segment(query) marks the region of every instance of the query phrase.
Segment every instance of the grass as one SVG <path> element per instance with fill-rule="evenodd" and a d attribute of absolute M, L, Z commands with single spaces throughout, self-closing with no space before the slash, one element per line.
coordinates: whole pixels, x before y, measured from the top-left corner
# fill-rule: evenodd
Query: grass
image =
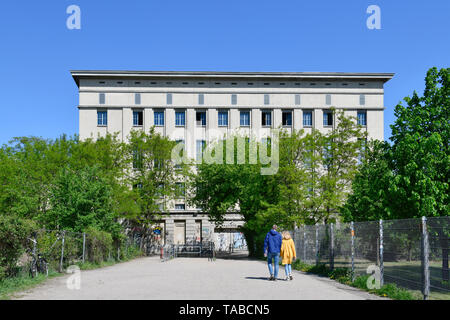
<path fill-rule="evenodd" d="M 357 276 L 353 282 L 352 279 L 352 275 L 350 269 L 346 268 L 335 268 L 334 270 L 330 270 L 325 264 L 314 265 L 310 265 L 298 260 L 292 264 L 293 269 L 328 277 L 341 283 L 364 290 L 370 293 L 396 300 L 418 300 L 422 297 L 415 292 L 398 287 L 394 284 L 385 284 L 379 289 L 369 289 L 367 286 L 367 282 L 369 275 Z"/>
<path fill-rule="evenodd" d="M 10 300 L 15 293 L 33 288 L 49 279 L 65 275 L 65 273 L 60 273 L 50 268 L 48 278 L 42 274 L 38 274 L 38 276 L 32 279 L 27 272 L 20 272 L 17 276 L 13 277 L 7 278 L 0 280 L 0 300 Z M 125 257 L 118 261 L 113 259 L 109 259 L 98 263 L 94 263 L 88 262 L 82 263 L 80 262 L 75 264 L 82 270 L 91 270 L 105 267 L 132 260 L 143 255 L 138 251 L 131 252 Z"/>

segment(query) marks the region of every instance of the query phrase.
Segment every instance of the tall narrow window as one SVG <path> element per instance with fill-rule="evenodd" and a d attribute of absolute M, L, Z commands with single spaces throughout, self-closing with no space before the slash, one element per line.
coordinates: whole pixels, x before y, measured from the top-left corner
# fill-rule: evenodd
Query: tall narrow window
<path fill-rule="evenodd" d="M 237 96 L 236 94 L 232 94 L 231 97 L 231 103 L 232 105 L 236 105 L 237 103 Z"/>
<path fill-rule="evenodd" d="M 218 126 L 224 127 L 222 126 L 228 126 L 228 111 L 219 111 L 218 116 Z"/>
<path fill-rule="evenodd" d="M 282 125 L 285 126 L 292 126 L 292 111 L 283 111 L 282 114 Z"/>
<path fill-rule="evenodd" d="M 196 114 L 196 125 L 202 127 L 206 126 L 206 111 L 197 111 Z"/>
<path fill-rule="evenodd" d="M 204 94 L 199 94 L 198 97 L 198 103 L 199 105 L 203 105 L 204 103 Z"/>
<path fill-rule="evenodd" d="M 177 145 L 180 144 L 182 144 L 181 149 L 178 155 L 181 159 L 182 158 L 184 157 L 185 149 L 185 144 L 184 140 L 176 140 Z M 175 169 L 181 169 L 182 167 L 182 165 L 180 164 L 176 164 L 175 167 Z"/>
<path fill-rule="evenodd" d="M 100 93 L 99 96 L 99 104 L 105 104 L 105 93 Z"/>
<path fill-rule="evenodd" d="M 196 159 L 197 161 L 201 161 L 203 158 L 203 152 L 205 148 L 206 144 L 205 140 L 197 140 L 196 143 Z"/>
<path fill-rule="evenodd" d="M 326 105 L 331 105 L 331 96 L 332 95 L 328 94 L 326 96 Z"/>
<path fill-rule="evenodd" d="M 166 99 L 166 103 L 167 105 L 171 105 L 172 103 L 172 93 L 167 93 Z"/>
<path fill-rule="evenodd" d="M 357 114 L 357 124 L 362 126 L 366 126 L 367 124 L 367 115 L 366 111 L 358 111 Z"/>
<path fill-rule="evenodd" d="M 134 149 L 133 152 L 133 168 L 136 169 L 142 169 L 143 165 L 142 153 L 137 149 Z"/>
<path fill-rule="evenodd" d="M 360 96 L 360 105 L 365 105 L 365 96 L 366 95 L 362 94 Z"/>
<path fill-rule="evenodd" d="M 141 103 L 141 95 L 140 93 L 136 93 L 135 96 L 135 103 L 136 105 L 140 105 Z"/>
<path fill-rule="evenodd" d="M 312 127 L 312 111 L 303 111 L 303 126 L 306 127 Z"/>
<path fill-rule="evenodd" d="M 295 105 L 300 105 L 301 103 L 301 101 L 300 94 L 296 94 L 295 97 Z"/>
<path fill-rule="evenodd" d="M 185 111 L 176 111 L 175 114 L 175 126 L 185 126 Z"/>
<path fill-rule="evenodd" d="M 324 110 L 323 113 L 323 125 L 326 126 L 332 126 L 333 124 L 333 114 L 331 110 Z"/>
<path fill-rule="evenodd" d="M 240 126 L 250 126 L 250 112 L 248 111 L 240 111 Z"/>
<path fill-rule="evenodd" d="M 107 111 L 97 111 L 97 114 L 98 126 L 107 126 Z"/>
<path fill-rule="evenodd" d="M 154 114 L 154 125 L 157 126 L 164 126 L 164 111 L 155 111 Z"/>
<path fill-rule="evenodd" d="M 141 110 L 137 110 L 133 111 L 133 126 L 143 126 L 143 111 Z"/>
<path fill-rule="evenodd" d="M 264 103 L 265 105 L 269 105 L 270 103 L 270 96 L 269 94 L 265 94 L 264 97 Z"/>
<path fill-rule="evenodd" d="M 264 126 L 270 126 L 272 125 L 271 116 L 271 111 L 269 110 L 264 110 L 266 111 L 262 111 L 261 118 L 262 122 L 261 125 Z"/>

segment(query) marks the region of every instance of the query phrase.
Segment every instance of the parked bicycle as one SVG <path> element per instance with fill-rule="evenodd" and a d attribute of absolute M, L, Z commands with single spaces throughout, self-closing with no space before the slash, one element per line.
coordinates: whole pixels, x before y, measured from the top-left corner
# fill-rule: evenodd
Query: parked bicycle
<path fill-rule="evenodd" d="M 42 253 L 37 253 L 36 255 L 36 251 L 37 241 L 34 239 L 29 239 L 32 243 L 33 241 L 33 250 L 28 250 L 31 251 L 32 260 L 31 260 L 29 269 L 29 273 L 32 278 L 36 277 L 39 273 L 45 274 L 45 276 L 48 276 L 48 264 L 45 258 Z"/>

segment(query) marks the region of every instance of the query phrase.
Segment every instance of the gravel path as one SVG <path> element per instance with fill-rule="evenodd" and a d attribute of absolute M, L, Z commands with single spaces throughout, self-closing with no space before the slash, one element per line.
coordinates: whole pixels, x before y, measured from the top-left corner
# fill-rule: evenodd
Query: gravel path
<path fill-rule="evenodd" d="M 378 297 L 348 286 L 343 285 L 329 279 L 294 271 L 294 281 L 281 280 L 274 282 L 267 280 L 268 272 L 266 264 L 262 261 L 219 259 L 214 262 L 209 261 L 205 258 L 180 258 L 162 263 L 158 257 L 149 257 L 135 260 L 100 269 L 85 271 L 81 271 L 81 288 L 77 290 L 69 290 L 65 284 L 70 275 L 54 278 L 35 288 L 15 295 L 15 299 L 42 299 L 47 300 L 64 299 L 83 299 L 90 300 L 113 299 L 160 299 L 179 300 L 183 299 L 198 300 L 265 300 L 280 299 L 331 300 L 337 299 L 341 300 L 382 299 Z M 280 268 L 279 278 L 284 278 L 284 269 Z"/>

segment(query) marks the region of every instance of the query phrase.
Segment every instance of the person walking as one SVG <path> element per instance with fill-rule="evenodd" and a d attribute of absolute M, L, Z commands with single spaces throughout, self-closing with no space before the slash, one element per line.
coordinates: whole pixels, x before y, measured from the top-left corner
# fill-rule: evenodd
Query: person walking
<path fill-rule="evenodd" d="M 268 232 L 265 238 L 264 243 L 264 255 L 267 259 L 270 276 L 269 281 L 277 281 L 278 272 L 279 268 L 279 256 L 282 243 L 282 239 L 281 235 L 277 231 L 277 225 L 273 225 L 272 229 Z M 272 268 L 272 259 L 274 265 Z"/>
<path fill-rule="evenodd" d="M 285 230 L 282 234 L 283 239 L 282 242 L 280 253 L 281 259 L 282 259 L 282 263 L 285 267 L 286 281 L 291 280 L 293 280 L 292 271 L 292 261 L 296 259 L 296 254 L 295 245 L 293 241 L 289 232 Z"/>

